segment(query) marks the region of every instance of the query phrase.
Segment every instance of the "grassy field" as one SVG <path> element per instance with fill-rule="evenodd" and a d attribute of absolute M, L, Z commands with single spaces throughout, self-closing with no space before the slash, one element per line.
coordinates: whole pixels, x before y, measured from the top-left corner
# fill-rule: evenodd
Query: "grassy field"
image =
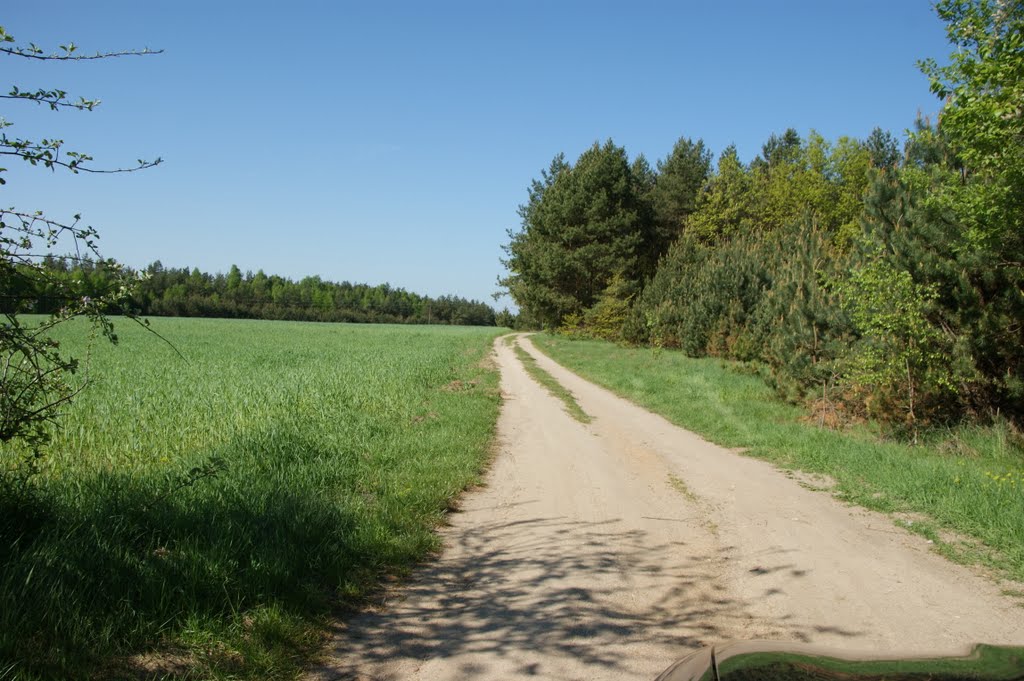
<path fill-rule="evenodd" d="M 318 648 L 327 614 L 366 595 L 385 576 L 399 574 L 438 546 L 433 530 L 458 492 L 475 482 L 487 460 L 500 400 L 496 373 L 486 360 L 496 328 L 364 326 L 253 321 L 156 319 L 151 323 L 185 356 L 127 321 L 119 322 L 120 346 L 97 343 L 92 347 L 91 384 L 65 414 L 42 473 L 33 478 L 29 495 L 0 494 L 0 678 L 291 678 Z M 66 327 L 64 344 L 84 355 L 83 327 Z M 0 463 L 9 468 L 17 452 L 0 449 Z"/>
<path fill-rule="evenodd" d="M 913 446 L 883 441 L 866 426 L 839 432 L 818 427 L 803 409 L 780 402 L 760 377 L 735 365 L 712 359 L 691 359 L 678 352 L 623 348 L 607 342 L 568 340 L 545 334 L 532 336 L 533 344 L 575 372 L 725 447 L 745 448 L 747 453 L 786 467 L 828 475 L 837 483 L 832 493 L 848 501 L 897 515 L 897 521 L 933 540 L 939 550 L 956 560 L 989 564 L 1016 579 L 1024 579 L 1024 443 L 1018 433 L 1004 424 L 931 433 L 925 445 Z"/>

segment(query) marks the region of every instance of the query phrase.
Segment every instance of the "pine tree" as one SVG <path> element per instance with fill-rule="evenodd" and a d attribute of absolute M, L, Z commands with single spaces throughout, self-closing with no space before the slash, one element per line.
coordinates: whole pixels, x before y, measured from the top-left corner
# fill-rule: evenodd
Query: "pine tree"
<path fill-rule="evenodd" d="M 666 159 L 658 162 L 657 182 L 651 194 L 651 201 L 653 205 L 656 251 L 658 256 L 662 255 L 668 247 L 685 229 L 689 216 L 696 210 L 698 197 L 708 181 L 711 169 L 711 154 L 702 140 L 693 141 L 689 138 L 684 137 L 679 139 Z"/>
<path fill-rule="evenodd" d="M 519 306 L 546 327 L 555 328 L 569 314 L 580 315 L 595 303 L 617 275 L 632 286 L 639 286 L 643 278 L 644 257 L 651 247 L 648 237 L 651 230 L 644 220 L 648 212 L 642 199 L 643 177 L 640 183 L 635 178 L 625 150 L 609 140 L 603 145 L 595 144 L 581 155 L 574 165 L 568 165 L 558 156 L 541 181 L 532 184 L 529 202 L 521 208 L 522 226 L 520 232 L 510 233 L 510 242 L 505 248 L 509 258 L 503 261 L 511 274 L 499 281 L 510 293 Z"/>

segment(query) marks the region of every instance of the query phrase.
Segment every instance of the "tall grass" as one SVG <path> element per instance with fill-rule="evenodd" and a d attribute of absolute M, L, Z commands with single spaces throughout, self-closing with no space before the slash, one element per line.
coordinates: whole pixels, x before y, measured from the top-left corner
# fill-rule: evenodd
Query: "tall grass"
<path fill-rule="evenodd" d="M 988 428 L 972 427 L 930 433 L 925 444 L 914 446 L 880 439 L 868 425 L 839 432 L 818 427 L 803 409 L 779 401 L 759 376 L 742 370 L 742 365 L 711 359 L 693 359 L 674 351 L 626 348 L 602 341 L 567 340 L 539 333 L 531 338 L 536 346 L 570 369 L 722 446 L 745 449 L 747 454 L 764 458 L 786 467 L 828 475 L 837 482 L 835 493 L 848 501 L 886 512 L 911 512 L 927 516 L 911 520 L 911 528 L 933 539 L 941 550 L 954 559 L 985 562 L 1000 568 L 1016 579 L 1024 578 L 1024 441 L 1008 424 L 1000 423 Z"/>
<path fill-rule="evenodd" d="M 21 678 L 82 678 L 125 675 L 144 668 L 189 678 L 289 678 L 319 645 L 322 618 L 332 609 L 365 595 L 384 575 L 399 573 L 437 547 L 434 529 L 457 493 L 475 481 L 486 459 L 499 404 L 496 372 L 483 363 L 497 330 L 443 327 L 393 327 L 250 321 L 158 319 L 152 323 L 185 356 L 184 360 L 154 336 L 122 323 L 120 347 L 94 346 L 88 387 L 62 418 L 45 466 L 22 495 L 9 488 L 0 501 L 0 671 L 11 665 Z M 64 342 L 84 355 L 82 328 L 70 327 Z M 9 466 L 19 452 L 0 449 L 0 461 Z"/>

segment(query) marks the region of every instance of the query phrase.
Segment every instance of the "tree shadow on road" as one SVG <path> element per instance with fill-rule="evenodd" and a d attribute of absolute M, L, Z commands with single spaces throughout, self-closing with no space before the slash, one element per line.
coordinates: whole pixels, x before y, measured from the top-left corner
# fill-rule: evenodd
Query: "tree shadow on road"
<path fill-rule="evenodd" d="M 677 541 L 651 546 L 648 533 L 618 520 L 591 522 L 541 517 L 476 525 L 452 534 L 446 554 L 421 569 L 408 584 L 389 593 L 378 610 L 358 614 L 336 625 L 327 663 L 312 671 L 311 678 L 325 680 L 404 675 L 395 668 L 449 657 L 462 676 L 533 675 L 557 679 L 566 668 L 602 669 L 602 675 L 635 675 L 639 664 L 657 672 L 696 647 L 740 635 L 749 618 L 743 604 L 729 597 L 722 581 L 729 549 L 712 552 Z M 635 659 L 640 650 L 648 660 Z"/>

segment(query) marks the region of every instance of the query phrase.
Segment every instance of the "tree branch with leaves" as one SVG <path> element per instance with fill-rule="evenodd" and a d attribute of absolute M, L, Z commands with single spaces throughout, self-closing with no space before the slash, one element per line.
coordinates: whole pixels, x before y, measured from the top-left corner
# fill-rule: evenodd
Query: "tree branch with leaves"
<path fill-rule="evenodd" d="M 82 375 L 88 363 L 64 353 L 52 333 L 56 327 L 76 317 L 87 318 L 92 336 L 118 342 L 109 314 L 118 310 L 139 321 L 127 308 L 136 280 L 124 266 L 99 254 L 97 229 L 83 224 L 80 214 L 67 221 L 51 218 L 42 212 L 0 207 L 0 430 L 0 445 L 18 447 L 23 456 L 13 469 L 0 469 L 0 482 L 22 479 L 37 469 L 46 442 L 60 412 L 88 382 Z M 74 173 L 128 173 L 153 167 L 163 162 L 158 158 L 124 167 L 104 168 L 92 166 L 93 156 L 82 152 L 66 150 L 63 139 L 29 140 L 6 135 L 14 123 L 0 115 L 0 156 L 14 157 L 34 166 Z M 59 51 L 48 53 L 33 43 L 18 47 L 13 36 L 0 26 L 0 56 L 37 60 L 75 61 L 158 54 L 150 49 L 80 54 L 75 44 L 60 45 Z M 25 89 L 14 86 L 2 99 L 19 103 L 34 103 L 55 110 L 93 111 L 100 103 L 99 99 L 71 98 L 65 90 L 42 87 Z M 58 277 L 45 263 L 57 254 L 77 262 L 90 262 L 104 270 L 109 284 L 102 290 L 88 290 L 74 278 Z M 45 295 L 49 302 L 58 301 L 57 310 L 46 317 L 26 317 L 35 311 L 40 297 Z M 6 184 L 6 168 L 0 168 L 0 185 Z"/>

